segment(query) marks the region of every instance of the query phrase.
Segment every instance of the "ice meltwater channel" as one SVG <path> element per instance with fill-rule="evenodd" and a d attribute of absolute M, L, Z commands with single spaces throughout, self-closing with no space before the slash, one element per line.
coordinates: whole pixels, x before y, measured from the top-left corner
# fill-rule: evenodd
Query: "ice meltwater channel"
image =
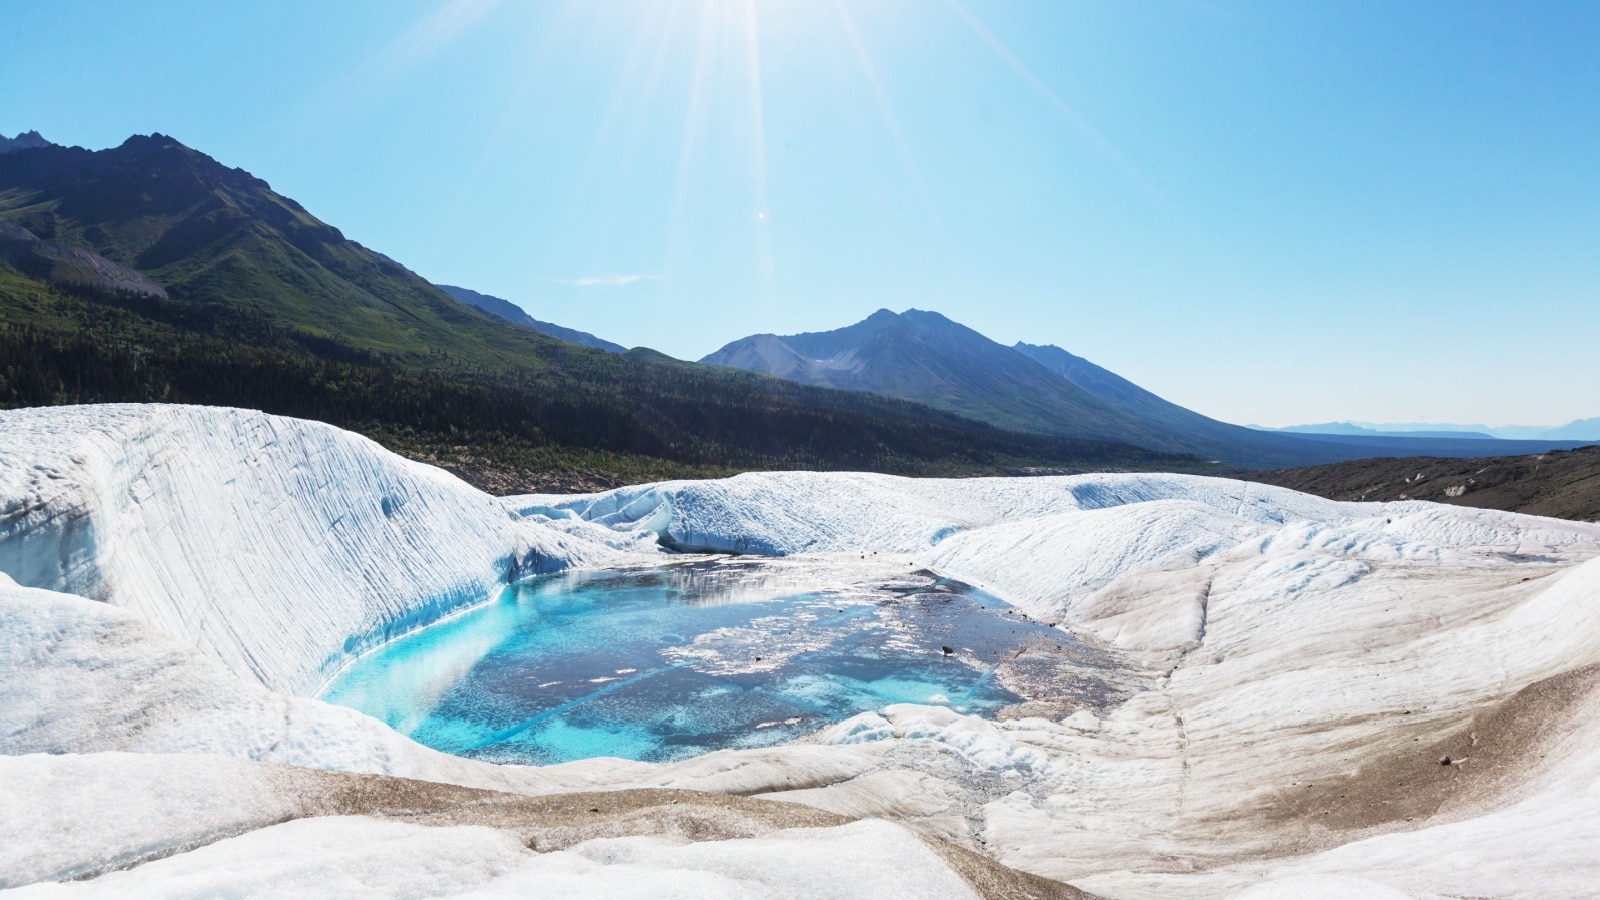
<path fill-rule="evenodd" d="M 1058 648 L 1076 673 L 1094 669 L 1093 654 L 1056 629 L 1030 620 L 983 591 L 921 571 L 818 589 L 813 581 L 756 561 L 699 561 L 648 569 L 575 572 L 516 583 L 492 602 L 384 646 L 360 659 L 328 686 L 323 699 L 364 711 L 428 746 L 455 754 L 503 762 L 550 763 L 600 756 L 664 762 L 718 749 L 780 744 L 861 711 L 896 703 L 933 703 L 987 715 L 1026 699 L 993 674 L 1029 646 Z"/>

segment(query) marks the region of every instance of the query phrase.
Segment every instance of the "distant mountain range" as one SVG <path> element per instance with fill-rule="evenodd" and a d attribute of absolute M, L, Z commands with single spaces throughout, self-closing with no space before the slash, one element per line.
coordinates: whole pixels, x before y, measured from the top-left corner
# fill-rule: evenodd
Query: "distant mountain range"
<path fill-rule="evenodd" d="M 59 146 L 27 134 L 5 141 L 0 170 L 0 407 L 147 400 L 235 406 L 324 421 L 359 431 L 406 455 L 448 467 L 488 490 L 502 492 L 588 489 L 669 478 L 720 475 L 748 469 L 848 469 L 926 476 L 1121 469 L 1214 470 L 1200 459 L 1123 444 L 1008 431 L 933 407 L 873 395 L 807 386 L 741 371 L 678 361 L 642 347 L 629 351 L 573 331 L 606 350 L 557 339 L 539 329 L 555 327 L 462 302 L 381 253 L 362 246 L 249 172 L 230 167 L 164 134 L 140 135 L 104 151 Z"/>
<path fill-rule="evenodd" d="M 1367 427 L 1348 422 L 1327 423 L 1289 426 L 1278 428 L 1253 425 L 1246 426 L 1256 430 L 1285 433 L 1320 435 L 1462 439 L 1494 440 L 1495 436 L 1484 431 L 1474 431 L 1444 427 L 1438 427 L 1434 429 L 1394 430 L 1381 427 Z"/>
<path fill-rule="evenodd" d="M 730 343 L 700 362 L 749 369 L 804 383 L 891 396 L 927 404 L 1012 430 L 1158 445 L 1167 442 L 1159 431 L 1105 404 L 1077 386 L 1049 372 L 1034 361 L 934 312 L 911 309 L 900 315 L 883 308 L 859 323 L 833 331 L 786 336 L 758 335 Z"/>
<path fill-rule="evenodd" d="M 1338 422 L 1270 428 L 1262 426 L 1248 426 L 1262 430 L 1293 433 L 1355 435 L 1381 435 L 1401 437 L 1462 437 L 1466 438 L 1535 441 L 1600 441 L 1600 417 L 1576 420 L 1561 426 L 1501 426 L 1411 423 L 1376 423 Z"/>
<path fill-rule="evenodd" d="M 30 149 L 57 146 L 43 137 L 36 131 L 29 131 L 18 134 L 15 138 L 10 138 L 0 135 L 0 155 L 24 149 Z"/>
<path fill-rule="evenodd" d="M 740 339 L 703 358 L 700 362 L 759 371 L 785 379 L 912 400 L 1014 430 L 1118 442 L 1196 455 L 1240 467 L 1273 468 L 1379 456 L 1431 455 L 1465 457 L 1507 453 L 1507 444 L 1484 435 L 1392 435 L 1367 432 L 1292 434 L 1230 425 L 1178 406 L 1089 361 L 1055 346 L 1020 343 L 1009 348 L 937 313 L 912 309 L 898 314 L 883 308 L 857 324 L 831 331 L 782 336 L 765 333 Z M 1518 447 L 1523 453 L 1572 445 L 1554 439 Z"/>
<path fill-rule="evenodd" d="M 824 334 L 747 337 L 696 365 L 532 319 L 512 303 L 462 289 L 441 290 L 395 260 L 356 243 L 259 178 L 162 135 L 137 136 L 101 152 L 55 145 L 32 132 L 6 139 L 0 156 L 0 406 L 149 400 L 239 406 L 325 421 L 360 431 L 406 455 L 445 465 L 492 491 L 575 489 L 757 469 L 851 469 L 922 475 L 1155 468 L 1189 471 L 1290 466 L 1382 455 L 1466 456 L 1528 452 L 1562 444 L 1253 431 L 1205 418 L 1054 346 L 1003 346 L 934 312 L 879 312 L 857 325 Z"/>
<path fill-rule="evenodd" d="M 597 337 L 589 333 L 534 319 L 519 306 L 507 300 L 461 287 L 440 284 L 436 286 L 458 300 L 504 320 L 571 343 L 617 353 L 625 353 L 627 348 Z"/>

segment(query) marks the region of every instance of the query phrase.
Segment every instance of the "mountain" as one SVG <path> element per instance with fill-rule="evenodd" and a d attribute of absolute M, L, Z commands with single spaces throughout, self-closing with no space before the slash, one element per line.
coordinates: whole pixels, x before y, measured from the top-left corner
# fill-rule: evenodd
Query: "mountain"
<path fill-rule="evenodd" d="M 223 165 L 167 136 L 133 136 L 117 148 L 95 152 L 54 146 L 0 157 L 0 218 L 21 226 L 44 240 L 85 249 L 152 277 L 175 298 L 203 307 L 220 304 L 229 312 L 256 315 L 291 330 L 297 338 L 336 340 L 345 346 L 419 365 L 430 364 L 443 352 L 484 355 L 508 362 L 527 355 L 520 342 L 408 270 L 352 241 L 250 173 Z"/>
<path fill-rule="evenodd" d="M 1270 428 L 1262 426 L 1248 426 L 1256 430 L 1300 434 L 1382 437 L 1455 439 L 1492 440 L 1499 438 L 1485 429 L 1474 430 L 1463 426 L 1440 426 L 1433 429 L 1420 428 L 1388 429 L 1381 427 L 1368 427 L 1349 422 L 1332 422 L 1319 424 L 1311 424 Z"/>
<path fill-rule="evenodd" d="M 1516 425 L 1492 426 L 1481 424 L 1339 422 L 1292 426 L 1267 430 L 1290 433 L 1365 435 L 1380 435 L 1400 437 L 1419 437 L 1424 436 L 1486 438 L 1523 441 L 1600 441 L 1600 417 L 1576 420 L 1560 426 L 1538 426 Z"/>
<path fill-rule="evenodd" d="M 900 314 L 882 308 L 863 321 L 834 331 L 786 336 L 758 335 L 733 342 L 702 359 L 702 363 L 759 371 L 808 384 L 872 393 L 920 402 L 1012 430 L 1127 442 L 1156 447 L 1171 445 L 1165 436 L 1057 377 L 1033 361 L 938 313 L 912 309 Z"/>
<path fill-rule="evenodd" d="M 29 131 L 18 134 L 15 138 L 10 138 L 0 135 L 0 155 L 21 150 L 57 146 L 43 137 L 36 131 Z"/>
<path fill-rule="evenodd" d="M 1600 417 L 1586 419 L 1576 420 L 1565 425 L 1548 429 L 1542 436 L 1550 439 L 1600 441 Z"/>
<path fill-rule="evenodd" d="M 440 289 L 460 301 L 504 320 L 571 343 L 617 353 L 625 353 L 627 348 L 581 331 L 534 319 L 519 306 L 501 298 L 484 294 L 465 288 L 443 284 L 437 285 Z"/>
<path fill-rule="evenodd" d="M 700 361 L 747 369 L 807 383 L 870 392 L 917 401 L 1008 428 L 1038 433 L 1117 441 L 1188 453 L 1243 466 L 1295 465 L 1349 458 L 1348 448 L 1320 448 L 1295 439 L 1267 436 L 1215 421 L 1168 402 L 1106 370 L 1056 347 L 1021 344 L 1008 348 L 937 313 L 912 309 L 899 314 L 883 308 L 860 323 L 833 331 L 785 336 L 762 334 L 734 341 Z"/>
<path fill-rule="evenodd" d="M 86 285 L 0 262 L 0 407 L 92 402 L 155 401 L 246 407 L 354 429 L 405 455 L 443 465 L 491 491 L 575 490 L 754 469 L 849 469 L 925 475 L 1120 468 L 1206 468 L 1199 460 L 1119 444 L 1006 432 L 941 410 L 876 396 L 810 387 L 745 372 L 681 362 L 642 348 L 619 354 L 576 345 L 515 325 L 462 303 L 393 260 L 359 244 L 250 173 L 224 165 L 168 136 L 153 134 L 99 152 L 53 145 L 0 155 L 0 218 L 17 244 L 28 236 L 115 264 L 159 286 L 167 296 Z"/>
<path fill-rule="evenodd" d="M 1304 446 L 1299 442 L 1263 441 L 1248 429 L 1215 420 L 1170 402 L 1110 371 L 1054 345 L 1035 345 L 1019 342 L 1012 348 L 1116 409 L 1175 434 L 1187 435 L 1199 447 L 1205 447 L 1217 454 L 1236 458 L 1242 454 L 1263 453 L 1291 457 Z"/>
<path fill-rule="evenodd" d="M 1013 348 L 1117 409 L 1186 437 L 1185 447 L 1194 452 L 1242 464 L 1241 460 L 1270 460 L 1270 465 L 1293 464 L 1285 461 L 1342 460 L 1379 456 L 1407 456 L 1431 454 L 1466 457 L 1504 454 L 1512 446 L 1497 442 L 1491 434 L 1453 431 L 1380 432 L 1345 423 L 1325 427 L 1305 426 L 1303 434 L 1299 429 L 1261 429 L 1223 423 L 1174 404 L 1089 361 L 1053 345 L 1040 346 L 1019 342 Z M 1571 445 L 1545 442 L 1515 445 L 1515 449 L 1530 451 Z M 1263 431 L 1285 436 L 1296 434 L 1297 439 L 1286 442 L 1275 437 L 1263 441 Z M 1549 439 L 1560 442 L 1558 434 Z M 1444 441 L 1464 441 L 1455 445 Z"/>
<path fill-rule="evenodd" d="M 1268 468 L 1299 466 L 1377 456 L 1483 456 L 1575 446 L 1571 443 L 1549 442 L 1512 446 L 1499 441 L 1388 435 L 1296 435 L 1250 429 L 1214 420 L 1172 403 L 1107 370 L 1057 347 L 1026 344 L 1006 347 L 939 314 L 915 309 L 899 314 L 883 309 L 854 325 L 832 331 L 784 336 L 761 334 L 735 341 L 704 358 L 702 362 L 757 371 L 804 383 L 869 392 L 916 401 L 1007 428 L 1044 434 L 1113 441 L 1194 455 L 1239 467 Z"/>
<path fill-rule="evenodd" d="M 1446 436 L 1468 435 L 1475 438 L 1510 439 L 1538 439 L 1548 429 L 1540 427 L 1522 428 L 1515 426 L 1496 428 L 1480 424 L 1426 423 L 1376 423 L 1343 422 L 1290 426 L 1274 430 L 1285 431 L 1322 433 L 1379 434 L 1398 436 L 1435 435 Z"/>

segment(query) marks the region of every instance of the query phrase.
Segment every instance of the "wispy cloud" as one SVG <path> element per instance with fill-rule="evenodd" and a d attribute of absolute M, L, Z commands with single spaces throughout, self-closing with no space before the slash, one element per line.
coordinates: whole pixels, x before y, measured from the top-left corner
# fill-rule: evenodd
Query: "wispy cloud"
<path fill-rule="evenodd" d="M 577 287 L 585 287 L 608 286 L 615 287 L 628 285 L 644 280 L 657 280 L 664 276 L 636 274 L 606 274 L 602 275 L 585 276 L 569 279 L 556 279 L 557 283 Z"/>

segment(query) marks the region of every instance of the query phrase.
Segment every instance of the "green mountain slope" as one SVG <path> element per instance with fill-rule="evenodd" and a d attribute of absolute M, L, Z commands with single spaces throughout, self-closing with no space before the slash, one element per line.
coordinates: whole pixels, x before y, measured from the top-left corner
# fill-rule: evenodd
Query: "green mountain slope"
<path fill-rule="evenodd" d="M 244 170 L 228 168 L 168 137 L 134 136 L 119 147 L 99 152 L 57 147 L 15 152 L 0 159 L 0 218 L 23 226 L 42 239 L 82 247 L 150 275 L 175 297 L 200 302 L 226 302 L 253 310 L 317 337 L 329 338 L 409 364 L 434 364 L 441 354 L 484 355 L 499 366 L 539 366 L 514 333 L 452 298 L 398 264 L 354 242 Z"/>
<path fill-rule="evenodd" d="M 0 155 L 0 218 L 65 247 L 78 247 L 144 273 L 163 285 L 169 297 L 53 285 L 0 265 L 0 403 L 8 406 L 118 400 L 225 404 L 320 419 L 366 433 L 404 453 L 446 465 L 493 491 L 594 487 L 670 476 L 717 474 L 752 468 L 861 469 L 912 474 L 979 474 L 1027 469 L 1198 468 L 1196 459 L 1109 443 L 1015 434 L 905 401 L 796 384 L 756 374 L 679 362 L 643 349 L 619 354 L 574 345 L 507 323 L 457 301 L 402 266 L 354 242 L 260 180 L 157 134 L 100 152 L 49 146 Z"/>

